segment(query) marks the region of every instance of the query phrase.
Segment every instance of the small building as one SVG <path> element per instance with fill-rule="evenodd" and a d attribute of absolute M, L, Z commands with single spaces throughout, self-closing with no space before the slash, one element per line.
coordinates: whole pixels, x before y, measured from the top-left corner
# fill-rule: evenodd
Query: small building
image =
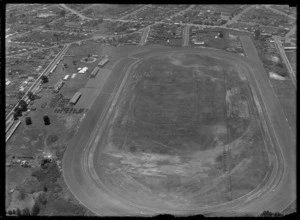
<path fill-rule="evenodd" d="M 69 103 L 72 105 L 75 105 L 81 96 L 81 93 L 80 92 L 76 92 L 74 96 L 72 98 Z"/>
<path fill-rule="evenodd" d="M 65 81 L 68 80 L 69 76 L 70 75 L 64 75 L 66 76 L 62 79 Z"/>
<path fill-rule="evenodd" d="M 199 45 L 204 45 L 204 41 L 198 41 L 194 42 L 194 44 Z"/>
<path fill-rule="evenodd" d="M 230 20 L 230 19 L 232 15 L 232 14 L 224 12 L 221 13 L 221 19 L 223 20 L 227 20 L 225 21 L 229 20 Z"/>
<path fill-rule="evenodd" d="M 288 46 L 284 47 L 284 50 L 296 50 L 298 48 L 295 46 Z"/>
<path fill-rule="evenodd" d="M 64 82 L 63 81 L 59 81 L 54 87 L 54 88 L 53 92 L 58 93 L 62 86 L 63 86 Z"/>
<path fill-rule="evenodd" d="M 97 74 L 99 70 L 99 67 L 95 67 L 91 74 L 90 75 L 91 78 L 94 78 Z"/>
<path fill-rule="evenodd" d="M 105 58 L 101 60 L 98 64 L 98 66 L 104 67 L 103 66 L 110 60 L 107 58 Z"/>
<path fill-rule="evenodd" d="M 77 73 L 75 73 L 74 74 L 73 73 L 71 77 L 72 79 L 75 78 L 76 74 Z"/>
<path fill-rule="evenodd" d="M 37 17 L 38 18 L 45 18 L 55 16 L 55 14 L 51 13 L 40 13 L 42 14 L 38 14 Z"/>

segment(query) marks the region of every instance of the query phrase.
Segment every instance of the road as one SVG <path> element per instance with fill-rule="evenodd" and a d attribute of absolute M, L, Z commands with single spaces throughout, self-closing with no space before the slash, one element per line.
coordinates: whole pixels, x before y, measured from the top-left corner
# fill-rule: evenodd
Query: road
<path fill-rule="evenodd" d="M 274 91 L 271 86 L 268 76 L 259 58 L 258 54 L 252 41 L 249 36 L 242 36 L 240 38 L 247 57 L 254 61 L 255 68 L 252 72 L 252 76 L 254 77 L 253 84 L 258 86 L 257 90 L 264 106 L 265 106 L 265 118 L 267 119 L 269 128 L 272 134 L 275 144 L 282 155 L 284 160 L 284 172 L 281 180 L 271 193 L 266 197 L 247 207 L 247 210 L 254 210 L 264 206 L 264 210 L 277 211 L 282 211 L 289 205 L 295 201 L 296 197 L 296 151 L 295 134 L 292 132 L 286 119 L 280 103 Z"/>
<path fill-rule="evenodd" d="M 28 100 L 28 99 L 27 95 L 29 91 L 32 91 L 34 93 L 39 86 L 41 82 L 41 77 L 44 75 L 48 75 L 49 72 L 56 64 L 62 57 L 68 49 L 70 45 L 68 44 L 63 47 L 63 48 L 56 56 L 46 68 L 39 76 L 32 85 L 26 92 L 22 98 L 21 100 Z M 13 119 L 13 115 L 14 109 L 15 109 L 17 105 L 16 105 L 6 117 L 6 123 L 9 124 Z"/>
<path fill-rule="evenodd" d="M 232 25 L 230 24 L 237 22 L 243 14 L 247 12 L 253 8 L 257 6 L 253 5 L 250 5 L 252 6 L 246 6 L 241 12 L 226 23 L 223 25 L 222 26 Z"/>
<path fill-rule="evenodd" d="M 92 18 L 89 18 L 83 15 L 77 11 L 74 10 L 70 8 L 64 4 L 58 4 L 68 11 L 79 16 L 81 19 L 86 20 L 92 20 Z"/>
<path fill-rule="evenodd" d="M 52 49 L 60 46 L 58 45 L 54 45 L 56 46 L 46 47 L 42 47 L 38 48 L 35 50 L 28 51 L 23 53 L 13 54 L 15 55 L 6 56 L 6 59 L 10 58 L 17 57 L 25 55 L 29 55 L 29 54 L 37 52 L 48 49 Z"/>
<path fill-rule="evenodd" d="M 125 19 L 125 18 L 137 13 L 138 12 L 143 10 L 147 8 L 148 6 L 149 8 L 149 5 L 145 5 L 143 6 L 140 8 L 139 8 L 136 10 L 130 13 L 119 18 L 119 19 L 123 20 L 121 19 Z"/>
<path fill-rule="evenodd" d="M 183 29 L 183 37 L 182 35 L 183 41 L 183 46 L 188 46 L 189 44 L 189 31 L 191 27 L 190 25 L 186 25 Z"/>
<path fill-rule="evenodd" d="M 224 51 L 205 49 L 197 49 L 193 48 L 185 49 L 181 48 L 180 51 L 212 55 L 235 61 L 240 65 L 244 66 L 248 70 L 247 77 L 250 82 L 251 86 L 258 98 L 260 109 L 264 116 L 270 136 L 273 141 L 274 147 L 268 149 L 271 159 L 274 164 L 274 168 L 266 180 L 258 187 L 250 193 L 240 198 L 225 204 L 209 207 L 204 207 L 188 210 L 179 210 L 153 200 L 153 206 L 142 206 L 146 203 L 140 202 L 134 204 L 128 200 L 126 196 L 115 195 L 117 194 L 103 183 L 103 179 L 99 178 L 99 174 L 95 174 L 95 170 L 92 166 L 97 166 L 96 155 L 95 150 L 102 151 L 101 147 L 97 143 L 100 141 L 103 127 L 109 118 L 106 113 L 110 114 L 113 109 L 113 94 L 117 93 L 112 91 L 121 84 L 120 77 L 126 75 L 131 68 L 127 69 L 134 61 L 123 59 L 113 70 L 108 80 L 90 111 L 88 112 L 79 129 L 77 134 L 68 146 L 62 162 L 65 181 L 72 192 L 80 202 L 97 215 L 142 215 L 152 215 L 156 213 L 188 214 L 195 213 L 228 212 L 251 213 L 258 214 L 265 210 L 276 211 L 280 211 L 284 209 L 288 206 L 295 200 L 296 194 L 295 176 L 296 172 L 295 159 L 295 137 L 290 131 L 281 108 L 280 104 L 271 87 L 264 79 L 268 77 L 262 65 L 258 62 L 257 55 L 247 40 L 248 39 L 244 39 L 244 43 L 250 48 L 247 54 L 251 59 Z M 161 53 L 169 53 L 177 49 L 157 49 L 154 51 L 139 53 L 133 56 L 141 59 Z M 257 57 L 253 60 L 253 55 Z"/>
<path fill-rule="evenodd" d="M 164 20 L 167 19 L 172 19 L 172 18 L 177 16 L 181 14 L 184 14 L 186 11 L 191 10 L 195 7 L 195 5 L 191 5 L 185 9 L 182 10 L 164 19 Z"/>
<path fill-rule="evenodd" d="M 117 64 L 111 73 L 94 104 L 87 114 L 81 125 L 75 138 L 71 142 L 66 150 L 62 163 L 64 177 L 68 186 L 77 199 L 88 208 L 97 214 L 104 213 L 108 215 L 113 215 L 117 214 L 122 215 L 130 214 L 123 211 L 112 210 L 114 201 L 110 200 L 107 192 L 99 190 L 98 186 L 96 186 L 86 170 L 84 170 L 80 163 L 83 163 L 82 158 L 85 152 L 85 147 L 88 143 L 88 141 L 96 126 L 100 124 L 104 119 L 115 93 L 123 78 L 126 70 L 134 60 L 127 58 Z M 99 121 L 97 121 L 99 117 Z"/>
<path fill-rule="evenodd" d="M 291 39 L 291 37 L 290 39 L 291 35 L 295 35 L 296 29 L 296 25 L 286 34 L 285 38 L 285 42 L 287 43 L 291 43 L 292 45 Z"/>
<path fill-rule="evenodd" d="M 278 37 L 274 36 L 273 37 L 274 41 L 278 51 L 279 51 L 280 54 L 282 59 L 286 65 L 287 68 L 289 72 L 290 76 L 291 79 L 294 87 L 297 88 L 297 84 L 296 77 L 295 73 L 287 57 L 284 49 Z"/>
<path fill-rule="evenodd" d="M 150 30 L 151 27 L 150 26 L 146 26 L 148 27 L 144 28 L 143 34 L 141 38 L 140 45 L 144 45 L 147 41 L 147 40 Z"/>
<path fill-rule="evenodd" d="M 289 15 L 283 12 L 273 8 L 269 5 L 265 5 L 265 7 L 269 9 L 270 10 L 271 10 L 276 13 L 279 14 L 283 15 L 295 20 L 296 18 L 296 17 Z"/>

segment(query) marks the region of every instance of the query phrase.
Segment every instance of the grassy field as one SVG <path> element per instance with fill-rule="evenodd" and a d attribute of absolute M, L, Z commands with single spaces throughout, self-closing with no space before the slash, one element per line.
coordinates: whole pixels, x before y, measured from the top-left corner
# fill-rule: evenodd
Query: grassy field
<path fill-rule="evenodd" d="M 295 72 L 296 73 L 297 73 L 296 68 L 297 59 L 296 55 L 296 51 L 286 51 L 286 55 L 292 67 Z"/>
<path fill-rule="evenodd" d="M 247 82 L 240 79 L 238 71 L 232 64 L 215 58 L 189 54 L 174 53 L 164 56 L 147 59 L 132 72 L 131 80 L 127 81 L 122 96 L 108 127 L 104 135 L 106 137 L 102 144 L 107 146 L 107 153 L 100 156 L 101 164 L 106 173 L 110 173 L 105 182 L 117 192 L 131 196 L 136 199 L 144 197 L 146 203 L 154 195 L 158 196 L 172 202 L 184 201 L 183 205 L 189 203 L 187 207 L 217 204 L 234 199 L 248 192 L 257 186 L 264 177 L 268 168 L 268 161 L 264 145 L 264 140 L 257 119 L 257 114 Z"/>
<path fill-rule="evenodd" d="M 195 38 L 198 41 L 203 41 L 205 47 L 210 47 L 218 49 L 223 49 L 231 51 L 231 52 L 242 53 L 243 51 L 240 40 L 239 39 L 240 33 L 234 31 L 223 29 L 206 30 L 199 30 L 195 29 L 196 33 Z M 219 37 L 219 33 L 222 33 L 223 37 Z M 192 38 L 190 33 L 190 40 L 192 43 Z"/>
<path fill-rule="evenodd" d="M 96 18 L 98 17 L 113 18 L 117 18 L 125 15 L 130 13 L 135 10 L 142 6 L 141 5 L 137 5 L 123 4 L 122 5 L 118 4 L 113 5 L 109 4 L 96 4 L 91 8 L 89 9 L 84 11 L 83 14 L 87 16 L 91 16 Z"/>
<path fill-rule="evenodd" d="M 297 113 L 296 104 L 296 92 L 294 88 L 290 79 L 282 80 L 269 79 L 277 96 L 281 104 L 281 106 L 286 117 L 292 130 L 296 136 L 297 131 L 296 126 Z"/>
<path fill-rule="evenodd" d="M 44 89 L 39 92 L 40 99 L 36 99 L 32 105 L 36 107 L 36 111 L 31 111 L 27 116 L 31 117 L 32 121 L 32 125 L 26 125 L 25 121 L 25 117 L 20 118 L 21 123 L 15 133 L 6 145 L 6 154 L 10 156 L 31 156 L 38 161 L 46 154 L 50 155 L 58 161 L 61 161 L 63 153 L 68 142 L 76 132 L 76 128 L 83 114 L 55 114 L 53 110 L 49 105 L 54 95 L 49 87 L 53 86 L 67 74 L 76 73 L 78 67 L 86 66 L 90 69 L 84 74 L 77 74 L 74 79 L 69 78 L 65 83 L 60 92 L 65 98 L 70 98 L 86 84 L 89 79 L 88 75 L 98 62 L 90 64 L 82 63 L 79 60 L 89 54 L 96 54 L 100 56 L 101 48 L 96 46 L 99 44 L 88 43 L 80 47 L 75 45 L 66 53 L 70 55 L 75 55 L 74 58 L 66 55 L 55 70 L 49 77 L 49 82 L 43 85 Z M 40 205 L 40 215 L 85 215 L 86 210 L 79 205 L 75 198 L 70 196 L 66 200 L 66 195 L 68 195 L 68 190 L 64 184 L 61 175 L 61 168 L 54 161 L 50 167 L 46 169 L 38 167 L 26 168 L 18 167 L 12 167 L 8 168 L 6 173 L 7 179 L 6 188 L 9 190 L 15 187 L 20 187 L 26 189 L 26 198 L 23 203 L 15 198 L 19 191 L 15 190 L 17 194 L 8 194 L 7 202 L 7 208 L 12 209 L 18 207 L 23 208 L 35 202 L 32 198 L 33 194 L 42 191 L 45 184 L 48 188 L 47 196 L 47 205 Z M 48 115 L 50 119 L 50 125 L 45 125 L 43 119 L 43 115 Z M 47 103 L 46 108 L 42 108 L 43 103 Z M 75 58 L 76 64 L 72 64 Z M 65 62 L 67 65 L 66 69 L 64 66 Z"/>

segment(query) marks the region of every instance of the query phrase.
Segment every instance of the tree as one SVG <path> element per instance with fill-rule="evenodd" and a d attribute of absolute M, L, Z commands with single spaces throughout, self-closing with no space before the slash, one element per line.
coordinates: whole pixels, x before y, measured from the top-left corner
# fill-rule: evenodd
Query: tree
<path fill-rule="evenodd" d="M 14 113 L 15 112 L 17 116 L 22 116 L 22 109 L 18 106 L 14 109 Z"/>
<path fill-rule="evenodd" d="M 19 103 L 19 105 L 22 111 L 27 111 L 27 107 L 28 105 L 24 100 L 20 100 Z"/>
<path fill-rule="evenodd" d="M 26 125 L 31 125 L 32 123 L 31 117 L 26 117 L 26 118 L 25 122 L 26 120 Z"/>
<path fill-rule="evenodd" d="M 223 38 L 223 33 L 221 31 L 219 34 L 220 39 L 221 38 Z"/>
<path fill-rule="evenodd" d="M 44 186 L 43 189 L 44 192 L 48 192 L 46 191 L 48 190 L 46 186 Z"/>
<path fill-rule="evenodd" d="M 7 210 L 9 211 L 7 212 L 10 216 L 11 215 L 13 214 L 11 210 Z"/>
<path fill-rule="evenodd" d="M 89 59 L 91 56 L 90 54 L 87 55 Z"/>
<path fill-rule="evenodd" d="M 43 75 L 41 78 L 41 79 L 43 82 L 44 83 L 50 82 L 49 81 L 48 77 Z"/>
<path fill-rule="evenodd" d="M 53 36 L 57 42 L 59 39 L 59 35 L 56 33 L 54 33 Z"/>
<path fill-rule="evenodd" d="M 16 209 L 16 214 L 17 216 L 21 216 L 21 212 L 19 208 Z"/>
<path fill-rule="evenodd" d="M 24 97 L 25 92 L 23 91 L 18 91 L 17 95 L 18 99 L 22 99 L 23 95 Z"/>
<path fill-rule="evenodd" d="M 103 18 L 101 17 L 102 18 L 98 18 L 98 24 L 102 24 L 103 22 Z"/>
<path fill-rule="evenodd" d="M 30 100 L 34 100 L 34 96 L 33 92 L 29 91 L 27 94 L 27 95 Z"/>
<path fill-rule="evenodd" d="M 76 65 L 77 64 L 76 60 L 73 60 L 73 65 Z"/>
<path fill-rule="evenodd" d="M 19 191 L 18 199 L 22 201 L 22 199 L 23 201 L 26 196 L 26 192 L 24 188 L 20 188 Z"/>
<path fill-rule="evenodd" d="M 268 211 L 264 211 L 258 216 L 261 217 L 280 217 L 285 216 L 279 212 L 272 212 Z"/>
<path fill-rule="evenodd" d="M 66 13 L 65 9 L 64 11 L 63 9 L 60 13 L 60 16 L 64 17 Z"/>
<path fill-rule="evenodd" d="M 259 29 L 256 29 L 254 32 L 256 41 L 258 38 L 259 40 L 259 38 L 261 34 Z"/>
<path fill-rule="evenodd" d="M 45 125 L 49 125 L 50 124 L 50 120 L 48 116 L 46 114 L 43 118 L 44 122 Z"/>
<path fill-rule="evenodd" d="M 14 112 L 13 116 L 14 120 L 18 120 L 18 116 L 19 116 L 17 112 Z"/>
<path fill-rule="evenodd" d="M 36 203 L 45 205 L 47 202 L 45 191 L 43 193 L 39 194 L 36 200 Z M 45 185 L 44 188 L 45 190 L 45 186 L 47 190 L 47 188 Z"/>
<path fill-rule="evenodd" d="M 31 215 L 33 216 L 37 216 L 40 211 L 40 208 L 38 203 L 36 202 L 35 201 L 34 205 L 31 210 Z"/>
<path fill-rule="evenodd" d="M 22 212 L 22 216 L 30 216 L 30 212 L 29 207 L 28 209 L 27 207 L 23 209 Z"/>
<path fill-rule="evenodd" d="M 45 28 L 49 29 L 50 27 L 50 25 L 49 24 L 45 24 Z"/>

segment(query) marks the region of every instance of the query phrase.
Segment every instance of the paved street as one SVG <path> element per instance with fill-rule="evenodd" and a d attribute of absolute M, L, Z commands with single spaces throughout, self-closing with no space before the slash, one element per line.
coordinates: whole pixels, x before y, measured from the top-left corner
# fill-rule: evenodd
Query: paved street
<path fill-rule="evenodd" d="M 295 88 L 297 87 L 297 82 L 295 73 L 287 57 L 284 49 L 279 39 L 279 38 L 274 36 L 273 38 L 275 42 L 276 48 L 277 48 L 279 53 L 280 53 L 282 59 L 286 65 L 287 68 L 289 72 L 290 77 L 292 80 L 292 82 Z"/>
<path fill-rule="evenodd" d="M 74 10 L 70 8 L 64 4 L 60 4 L 60 6 L 61 6 L 68 11 L 79 16 L 81 18 L 85 20 L 92 20 L 92 19 L 85 16 L 80 13 L 79 12 Z"/>
<path fill-rule="evenodd" d="M 186 25 L 183 29 L 183 46 L 188 46 L 189 44 L 189 31 L 191 27 L 190 25 Z"/>
<path fill-rule="evenodd" d="M 145 28 L 144 27 L 144 31 L 141 39 L 140 45 L 144 45 L 146 43 L 148 35 L 149 35 L 150 30 L 150 26 L 149 26 Z"/>

